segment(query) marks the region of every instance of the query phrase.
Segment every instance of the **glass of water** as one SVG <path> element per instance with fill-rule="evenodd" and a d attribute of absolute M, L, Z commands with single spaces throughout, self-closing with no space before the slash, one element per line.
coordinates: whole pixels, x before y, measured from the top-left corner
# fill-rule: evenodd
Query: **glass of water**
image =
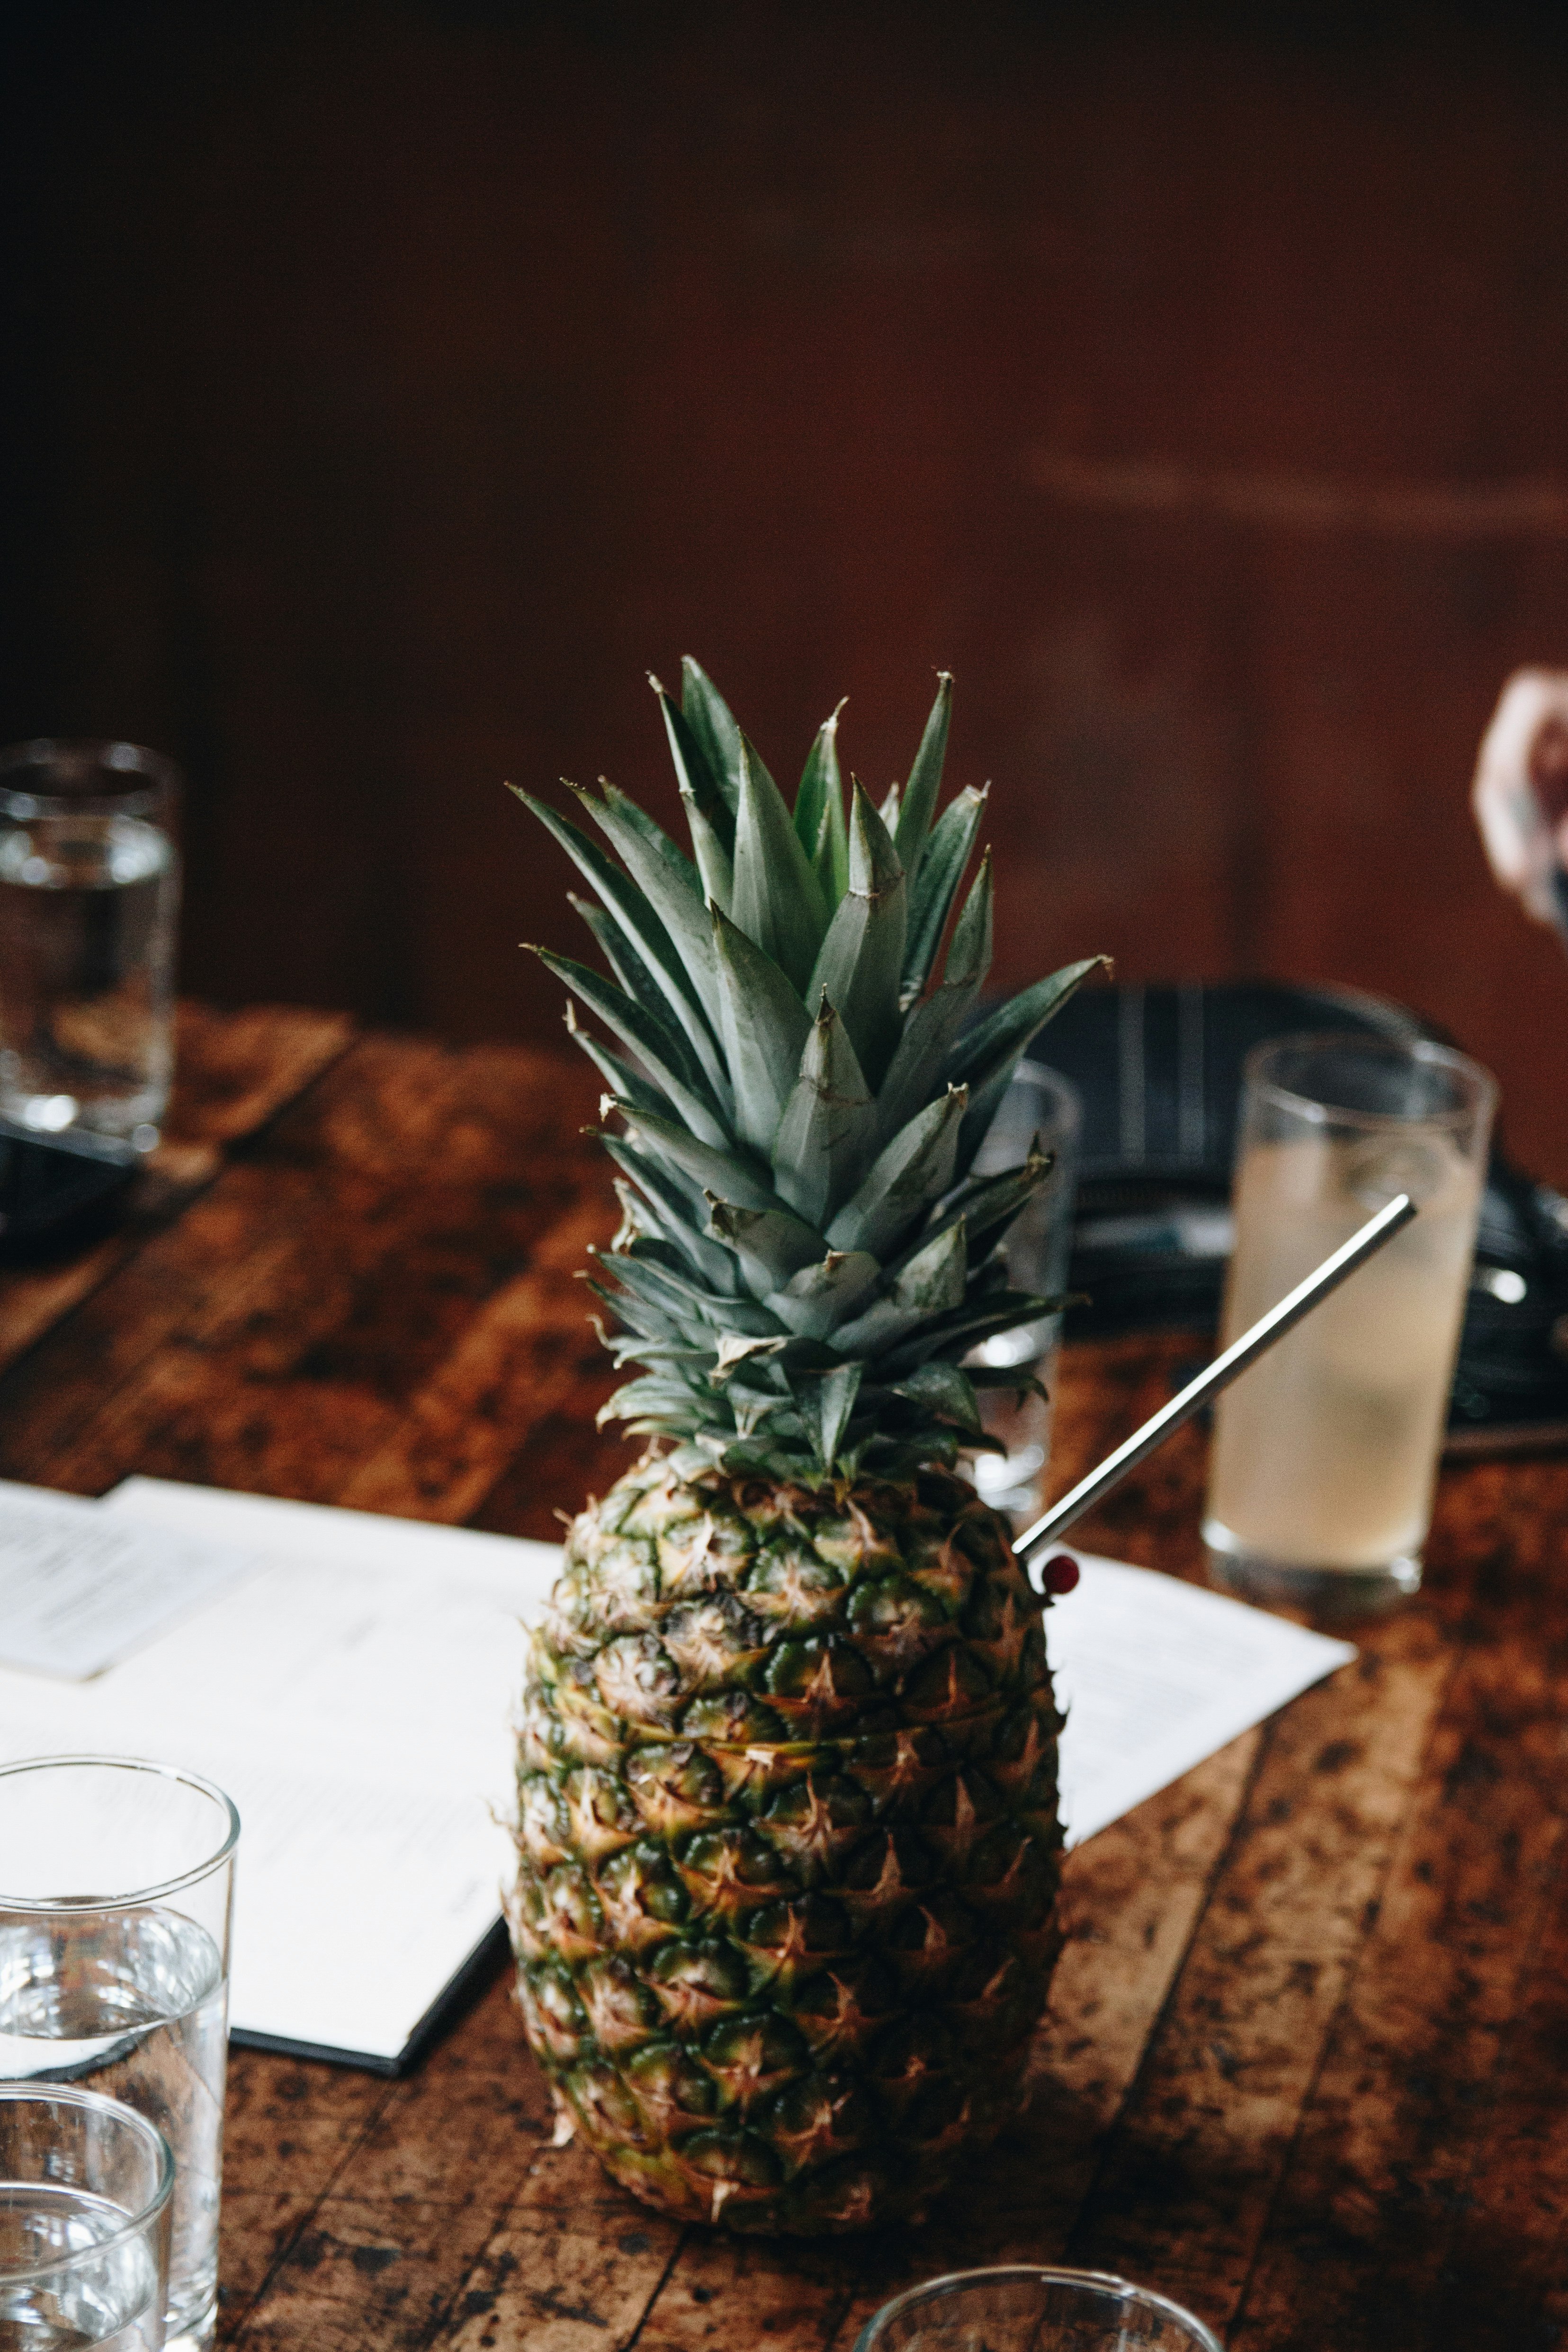
<path fill-rule="evenodd" d="M 1058 2267 L 1015 2265 L 954 2273 L 927 2282 L 884 2305 L 861 2332 L 853 2352 L 1223 2352 L 1218 2339 L 1200 2321 L 1162 2295 L 1110 2274 Z"/>
<path fill-rule="evenodd" d="M 973 1165 L 976 1175 L 1002 1173 L 1022 1163 L 1035 1141 L 1053 1158 L 1051 1175 L 1008 1233 L 1003 1247 L 1011 1286 L 1042 1297 L 1059 1296 L 1066 1289 L 1082 1108 L 1076 1090 L 1065 1077 L 1041 1064 L 1021 1063 Z M 974 1479 L 981 1498 L 1009 1517 L 1018 1531 L 1040 1516 L 1051 1442 L 1051 1407 L 1048 1397 L 1060 1345 L 1061 1317 L 1059 1313 L 988 1339 L 973 1350 L 965 1369 L 1001 1381 L 1007 1373 L 1039 1382 L 1039 1388 L 983 1385 L 980 1391 L 981 1419 L 988 1433 L 1003 1442 L 1005 1454 L 980 1452 L 974 1458 Z"/>
<path fill-rule="evenodd" d="M 159 2352 L 163 2344 L 174 2169 L 169 2144 L 155 2126 L 115 2100 L 58 2084 L 35 2089 L 0 2085 L 0 2352 Z"/>
<path fill-rule="evenodd" d="M 1227 1345 L 1400 1191 L 1410 1193 L 1419 1210 L 1415 1221 L 1228 1389 L 1218 1402 L 1204 1533 L 1214 1580 L 1252 1600 L 1322 1613 L 1353 1613 L 1386 1605 L 1416 1591 L 1472 1256 L 1497 1088 L 1486 1070 L 1437 1044 L 1334 1035 L 1284 1038 L 1256 1048 L 1246 1066 L 1234 1192 L 1236 1235 L 1222 1323 Z"/>
<path fill-rule="evenodd" d="M 186 1772 L 140 1759 L 83 1756 L 25 1760 L 0 1768 L 0 2081 L 89 2088 L 132 2106 L 162 2130 L 172 2148 L 176 2168 L 166 2322 L 169 2343 L 189 2352 L 210 2344 L 215 2317 L 222 2131 L 225 2084 L 229 1940 L 238 1813 L 221 1790 Z"/>
<path fill-rule="evenodd" d="M 172 763 L 131 743 L 41 740 L 0 751 L 0 1116 L 43 1134 L 78 1127 L 152 1148 L 167 1105 L 172 1070 L 172 1013 L 179 864 L 172 829 L 180 780 Z"/>

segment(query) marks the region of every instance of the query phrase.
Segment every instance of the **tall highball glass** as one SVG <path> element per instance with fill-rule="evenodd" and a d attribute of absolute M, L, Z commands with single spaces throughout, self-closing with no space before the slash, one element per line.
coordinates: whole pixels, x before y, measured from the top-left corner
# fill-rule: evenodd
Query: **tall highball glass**
<path fill-rule="evenodd" d="M 1497 1088 L 1489 1073 L 1457 1052 L 1432 1043 L 1330 1035 L 1279 1039 L 1257 1048 L 1247 1060 L 1234 1192 L 1236 1237 L 1222 1322 L 1227 1345 L 1400 1191 L 1411 1194 L 1419 1211 L 1414 1222 L 1230 1387 L 1218 1405 L 1204 1533 L 1213 1580 L 1249 1599 L 1322 1614 L 1349 1614 L 1385 1606 L 1416 1591 L 1473 1252 Z"/>
<path fill-rule="evenodd" d="M 174 941 L 180 873 L 174 830 L 180 773 L 168 760 L 132 743 L 42 739 L 0 751 L 0 1117 L 45 1134 L 78 1127 L 148 1148 L 156 1141 L 172 1079 Z"/>
<path fill-rule="evenodd" d="M 211 2342 L 216 2312 L 217 2241 L 226 2057 L 228 1965 L 237 1812 L 219 1789 L 175 1768 L 134 1759 L 79 1756 L 28 1759 L 0 1767 L 0 2079 L 35 2087 L 63 2083 L 105 2094 L 139 2111 L 164 2133 L 177 2166 L 166 2321 L 168 2344 L 183 2352 L 200 2352 Z"/>
<path fill-rule="evenodd" d="M 1035 1143 L 1052 1157 L 1051 1174 L 1009 1230 L 1003 1245 L 1011 1286 L 1041 1297 L 1060 1296 L 1067 1287 L 1082 1115 L 1081 1098 L 1067 1077 L 1043 1065 L 1026 1061 L 1019 1066 L 973 1165 L 975 1175 L 1000 1174 L 1023 1161 Z M 974 1457 L 974 1479 L 980 1496 L 1020 1530 L 1040 1514 L 1051 1434 L 1051 1391 L 1061 1341 L 1061 1314 L 1055 1314 L 986 1339 L 973 1352 L 967 1368 L 999 1383 L 979 1390 L 982 1424 L 1006 1448 L 1003 1453 L 979 1452 Z M 1005 1376 L 1014 1372 L 1038 1388 L 1009 1387 Z"/>
<path fill-rule="evenodd" d="M 38 2087 L 0 2086 L 0 2352 L 162 2352 L 174 2168 L 169 2145 L 158 2128 L 120 2103 L 56 2083 Z"/>

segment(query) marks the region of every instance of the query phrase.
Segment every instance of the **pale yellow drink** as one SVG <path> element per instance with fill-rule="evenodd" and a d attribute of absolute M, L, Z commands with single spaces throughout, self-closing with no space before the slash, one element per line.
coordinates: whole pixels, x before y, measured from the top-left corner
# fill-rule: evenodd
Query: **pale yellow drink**
<path fill-rule="evenodd" d="M 1222 1343 L 1234 1340 L 1401 1190 L 1417 1202 L 1417 1218 L 1234 1383 L 1218 1402 L 1204 1534 L 1215 1574 L 1252 1597 L 1331 1605 L 1333 1590 L 1362 1587 L 1358 1606 L 1416 1589 L 1476 1234 L 1492 1096 L 1487 1074 L 1439 1047 L 1301 1040 L 1261 1050 L 1250 1065 L 1234 1195 L 1236 1241 L 1223 1316 Z"/>

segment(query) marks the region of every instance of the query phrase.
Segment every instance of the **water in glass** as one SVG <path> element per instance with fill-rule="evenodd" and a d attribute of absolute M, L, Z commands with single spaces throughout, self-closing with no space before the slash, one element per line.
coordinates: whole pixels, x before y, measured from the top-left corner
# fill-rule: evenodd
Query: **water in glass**
<path fill-rule="evenodd" d="M 177 2168 L 167 2330 L 170 2346 L 197 2344 L 210 2335 L 215 2305 L 222 2126 L 226 2055 L 226 1995 L 221 1955 L 207 1932 L 172 1909 L 149 1906 L 101 1915 L 57 1913 L 0 1919 L 0 2074 L 16 2081 L 65 2083 L 121 2100 L 160 2126 L 172 2148 Z"/>
<path fill-rule="evenodd" d="M 163 829 L 136 815 L 82 814 L 37 817 L 0 831 L 0 1113 L 46 1131 L 78 1125 L 122 1137 L 156 1126 L 167 1101 L 171 1074 L 170 1009 L 177 882 L 177 853 Z"/>
<path fill-rule="evenodd" d="M 162 2315 L 157 2307 L 157 2261 L 147 2235 L 126 2232 L 126 2212 L 110 2201 L 75 2186 L 0 2182 L 0 2352 L 158 2352 L 164 2340 Z M 5 2278 L 5 2270 L 39 2269 L 57 2260 L 62 2268 L 39 2278 Z M 99 2259 L 81 2260 L 97 2247 L 104 2249 Z"/>

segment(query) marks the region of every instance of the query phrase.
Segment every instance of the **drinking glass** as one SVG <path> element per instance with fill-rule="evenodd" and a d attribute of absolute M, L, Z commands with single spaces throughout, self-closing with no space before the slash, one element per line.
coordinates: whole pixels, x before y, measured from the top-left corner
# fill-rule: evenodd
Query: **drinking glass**
<path fill-rule="evenodd" d="M 1246 1063 L 1234 1194 L 1236 1237 L 1223 1313 L 1222 1343 L 1227 1345 L 1400 1191 L 1417 1204 L 1416 1220 L 1246 1373 L 1218 1402 L 1204 1534 L 1213 1580 L 1250 1599 L 1321 1614 L 1346 1614 L 1385 1606 L 1416 1591 L 1481 1200 L 1496 1087 L 1489 1074 L 1462 1055 L 1433 1043 L 1332 1035 L 1282 1038 L 1256 1048 Z"/>
<path fill-rule="evenodd" d="M 1217 2337 L 1199 2321 L 1164 2296 L 1109 2274 L 1071 2269 L 1019 2265 L 958 2273 L 927 2282 L 884 2305 L 862 2330 L 853 2352 L 1223 2352 Z"/>
<path fill-rule="evenodd" d="M 1064 1076 L 1042 1065 L 1026 1062 L 1020 1065 L 973 1165 L 977 1175 L 998 1174 L 1021 1163 L 1035 1139 L 1054 1157 L 1051 1174 L 1006 1235 L 1004 1253 L 1012 1286 L 1043 1297 L 1058 1296 L 1066 1288 L 1082 1108 L 1077 1092 Z M 1040 1515 L 1051 1443 L 1051 1406 L 1048 1397 L 1001 1386 L 980 1390 L 981 1423 L 1006 1445 L 1006 1454 L 977 1453 L 973 1475 L 981 1498 L 1008 1516 L 1018 1531 Z M 971 1352 L 967 1368 L 1031 1374 L 1049 1392 L 1060 1348 L 1061 1316 L 1057 1313 L 987 1339 Z"/>
<path fill-rule="evenodd" d="M 80 1127 L 150 1148 L 156 1141 L 171 1086 L 174 936 L 180 866 L 172 829 L 180 778 L 172 763 L 132 743 L 41 740 L 0 751 L 0 1115 L 40 1133 Z"/>
<path fill-rule="evenodd" d="M 133 1759 L 80 1756 L 23 1760 L 0 1769 L 0 2079 L 90 2086 L 135 2108 L 163 2130 L 177 2166 L 166 2316 L 169 2343 L 189 2352 L 210 2343 L 214 2321 L 233 1866 L 240 1821 L 230 1801 L 213 1785 L 172 1767 Z"/>
<path fill-rule="evenodd" d="M 61 2084 L 39 2088 L 0 2087 L 0 2352 L 161 2352 L 163 2334 L 175 2167 L 167 2141 L 156 2126 L 118 2102 Z"/>

